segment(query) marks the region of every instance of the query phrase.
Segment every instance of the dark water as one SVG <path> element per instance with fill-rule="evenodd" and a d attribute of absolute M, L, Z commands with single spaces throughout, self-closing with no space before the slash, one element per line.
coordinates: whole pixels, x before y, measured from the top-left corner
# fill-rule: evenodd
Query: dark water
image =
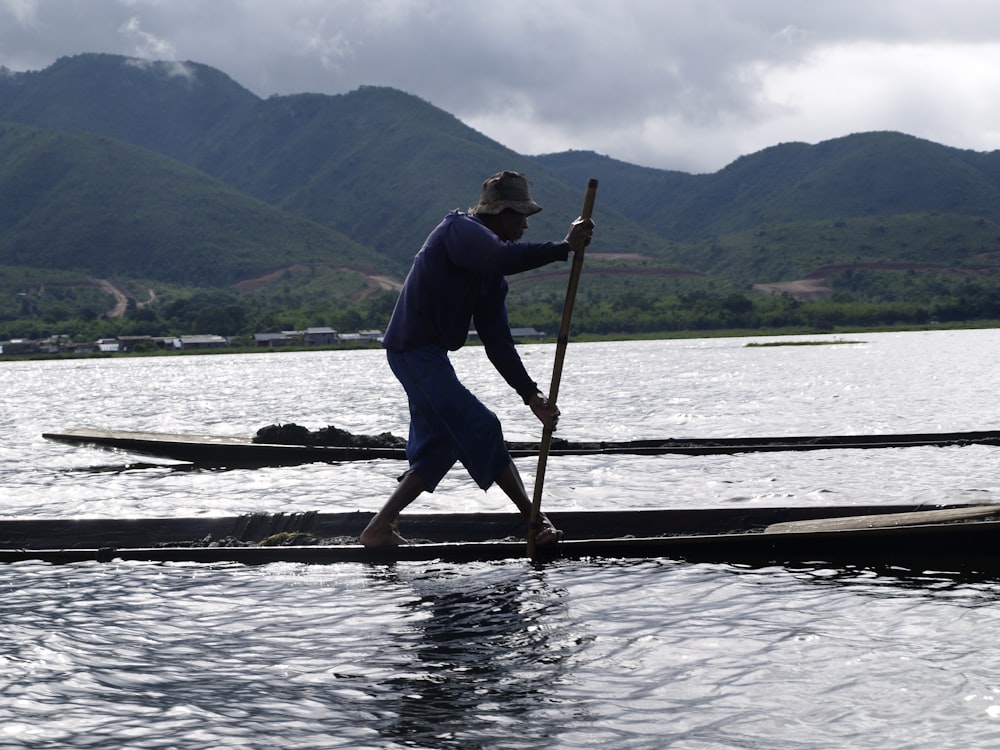
<path fill-rule="evenodd" d="M 994 748 L 1000 744 L 1000 580 L 960 580 L 932 572 L 766 568 L 689 564 L 666 560 L 562 562 L 538 567 L 514 560 L 498 564 L 300 565 L 12 564 L 0 568 L 0 748 Z M 191 471 L 141 465 L 133 457 L 48 443 L 40 432 L 77 425 L 242 434 L 274 421 L 404 434 L 405 403 L 386 383 L 377 351 L 327 354 L 0 364 L 0 490 L 8 517 L 218 515 L 256 510 L 373 509 L 391 487 L 400 467 L 392 462 L 240 471 Z M 748 349 L 738 340 L 571 346 L 561 396 L 564 436 L 572 439 L 993 429 L 997 332 L 881 335 L 857 345 Z M 707 457 L 580 458 L 548 466 L 545 502 L 547 508 L 669 507 L 953 500 L 991 502 L 997 497 L 996 448 L 973 447 Z M 456 359 L 518 440 L 535 428 L 471 349 Z M 507 508 L 503 497 L 477 492 L 459 472 L 414 511 Z M 528 366 L 542 382 L 551 348 L 526 347 Z"/>

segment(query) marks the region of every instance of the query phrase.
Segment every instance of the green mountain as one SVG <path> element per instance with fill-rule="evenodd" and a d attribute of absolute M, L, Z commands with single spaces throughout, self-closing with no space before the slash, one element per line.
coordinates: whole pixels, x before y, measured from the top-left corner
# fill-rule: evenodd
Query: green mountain
<path fill-rule="evenodd" d="M 668 250 L 658 258 L 701 273 L 748 285 L 832 275 L 831 265 L 866 264 L 907 271 L 903 264 L 939 265 L 949 275 L 959 266 L 979 275 L 996 273 L 1000 238 L 1000 151 L 981 153 L 958 150 L 900 133 L 879 132 L 852 135 L 816 144 L 782 144 L 739 159 L 715 174 L 695 175 L 636 167 L 589 152 L 570 152 L 537 157 L 538 162 L 565 180 L 575 180 L 586 174 L 610 175 L 626 188 L 602 191 L 602 202 L 656 232 L 668 242 Z"/>
<path fill-rule="evenodd" d="M 320 263 L 359 266 L 375 271 L 382 261 L 373 251 L 323 226 L 268 205 L 176 161 L 106 137 L 45 130 L 10 123 L 0 125 L 0 265 L 73 270 L 99 276 L 120 275 L 194 286 L 223 286 L 272 269 L 296 263 Z"/>
<path fill-rule="evenodd" d="M 333 227 L 383 252 L 395 271 L 403 274 L 428 231 L 452 208 L 466 208 L 477 199 L 479 184 L 486 175 L 509 167 L 530 173 L 536 194 L 544 197 L 546 209 L 533 223 L 533 236 L 562 236 L 569 221 L 575 216 L 582 193 L 538 170 L 531 160 L 501 146 L 416 97 L 390 89 L 369 87 L 339 96 L 298 95 L 264 100 L 247 118 L 238 120 L 226 145 L 194 163 L 241 190 L 284 209 Z M 630 236 L 646 235 L 647 243 L 656 240 L 651 233 L 642 232 L 617 217 L 609 220 Z"/>
<path fill-rule="evenodd" d="M 546 210 L 532 221 L 531 237 L 560 237 L 579 210 L 586 181 L 568 186 L 527 158 L 489 139 L 449 115 L 414 96 L 387 88 L 367 87 L 338 96 L 306 94 L 259 99 L 216 70 L 195 64 L 141 63 L 114 55 L 83 55 L 62 59 L 43 71 L 0 77 L 0 118 L 48 128 L 99 133 L 182 161 L 249 195 L 332 228 L 382 253 L 388 270 L 402 276 L 424 237 L 449 209 L 466 208 L 477 199 L 479 185 L 487 175 L 509 168 L 526 172 Z M 605 211 L 601 225 L 615 244 L 633 249 L 654 247 L 660 242 L 654 233 L 612 211 Z"/>
<path fill-rule="evenodd" d="M 45 70 L 13 74 L 0 72 L 0 119 L 30 124 L 50 129 L 98 134 L 137 145 L 190 164 L 195 153 L 224 138 L 228 122 L 241 111 L 251 109 L 261 100 L 220 71 L 200 64 L 144 61 L 110 54 L 86 54 L 58 60 Z"/>
<path fill-rule="evenodd" d="M 660 263 L 682 262 L 703 273 L 747 266 L 744 262 L 690 265 L 692 252 L 676 252 L 677 244 L 693 245 L 697 256 L 704 241 L 724 238 L 722 255 L 755 250 L 739 237 L 750 230 L 792 224 L 804 244 L 785 244 L 773 261 L 758 269 L 766 274 L 802 266 L 788 255 L 809 258 L 825 223 L 883 216 L 944 214 L 1000 221 L 1000 151 L 987 154 L 963 151 L 898 133 L 855 134 L 814 145 L 787 142 L 741 158 L 716 173 L 697 175 L 635 166 L 584 151 L 535 157 L 521 156 L 418 98 L 389 88 L 367 87 L 337 96 L 306 94 L 260 99 L 217 70 L 194 63 L 141 62 L 115 55 L 81 55 L 62 59 L 43 71 L 0 76 L 0 118 L 63 131 L 86 131 L 121 140 L 181 161 L 259 200 L 327 226 L 381 253 L 386 270 L 401 276 L 426 232 L 448 209 L 469 206 L 483 177 L 502 168 L 526 171 L 547 210 L 532 220 L 532 237 L 558 235 L 579 208 L 581 188 L 592 175 L 601 179 L 598 212 L 602 228 L 594 250 L 645 255 Z M 892 243 L 875 243 L 865 260 L 897 260 Z M 952 262 L 965 248 L 939 247 L 942 262 Z M 811 240 L 802 222 L 819 222 Z M 756 277 L 746 282 L 780 280 Z"/>
<path fill-rule="evenodd" d="M 350 320 L 380 326 L 391 305 L 393 280 L 400 280 L 424 237 L 447 211 L 474 203 L 483 177 L 507 167 L 526 172 L 545 211 L 532 218 L 528 239 L 558 238 L 578 211 L 587 178 L 601 180 L 595 216 L 599 226 L 581 293 L 590 329 L 620 330 L 632 319 L 651 330 L 668 310 L 714 306 L 734 314 L 712 314 L 693 326 L 766 324 L 753 286 L 811 278 L 829 282 L 845 304 L 880 304 L 914 300 L 983 298 L 1000 261 L 1000 152 L 968 152 L 898 133 L 859 133 L 813 145 L 787 142 L 738 159 L 712 175 L 643 168 L 583 150 L 539 156 L 520 155 L 415 96 L 387 88 L 367 86 L 346 94 L 257 97 L 221 72 L 197 63 L 147 62 L 114 55 L 89 54 L 61 59 L 45 70 L 16 74 L 0 69 L 0 269 L 0 289 L 16 290 L 58 271 L 181 286 L 218 288 L 230 307 L 251 304 L 262 309 L 257 324 L 293 325 L 275 311 L 293 309 L 300 320 Z M 512 283 L 512 318 L 524 325 L 550 325 L 565 288 L 565 269 L 547 269 L 519 277 Z M 22 300 L 0 305 L 0 321 L 32 313 Z M 349 313 L 362 300 L 368 308 Z"/>
<path fill-rule="evenodd" d="M 564 179 L 578 179 L 587 173 L 610 173 L 628 185 L 628 189 L 601 197 L 632 220 L 641 221 L 666 239 L 694 241 L 768 225 L 877 216 L 943 213 L 1000 218 L 1000 150 L 986 154 L 958 150 L 899 133 L 877 132 L 851 135 L 816 144 L 786 143 L 740 158 L 715 174 L 695 175 L 634 167 L 588 152 L 571 152 L 540 157 L 538 161 Z"/>

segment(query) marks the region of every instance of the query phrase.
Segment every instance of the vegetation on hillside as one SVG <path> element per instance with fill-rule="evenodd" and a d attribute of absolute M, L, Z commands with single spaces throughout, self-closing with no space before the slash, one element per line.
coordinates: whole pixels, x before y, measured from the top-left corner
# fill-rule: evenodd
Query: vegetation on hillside
<path fill-rule="evenodd" d="M 616 277 L 612 286 L 597 286 L 585 270 L 574 309 L 572 334 L 633 336 L 685 332 L 780 330 L 801 331 L 946 325 L 1000 320 L 1000 277 L 952 275 L 921 272 L 844 271 L 828 280 L 836 290 L 830 299 L 799 301 L 785 295 L 764 294 L 724 281 L 652 275 Z M 101 310 L 108 310 L 115 301 L 81 279 L 58 285 L 37 286 L 34 294 L 13 293 L 12 273 L 0 270 L 0 338 L 44 338 L 62 333 L 79 342 L 120 335 L 176 336 L 195 332 L 249 338 L 254 334 L 327 325 L 344 332 L 386 327 L 397 294 L 365 288 L 359 279 L 346 281 L 358 291 L 351 302 L 333 302 L 319 284 L 311 295 L 299 293 L 311 285 L 296 271 L 267 289 L 249 293 L 208 289 L 177 288 L 161 291 L 154 302 L 140 306 L 131 302 L 122 318 L 108 318 Z M 554 336 L 559 329 L 565 296 L 565 277 L 534 280 L 527 278 L 512 280 L 508 314 L 514 327 L 532 327 Z M 130 288 L 142 289 L 142 282 L 132 282 Z"/>
<path fill-rule="evenodd" d="M 0 238 L 0 261 L 3 265 L 72 270 L 103 276 L 118 274 L 200 286 L 231 284 L 249 275 L 283 265 L 300 262 L 336 262 L 375 267 L 381 263 L 379 257 L 369 249 L 311 221 L 284 212 L 214 180 L 203 173 L 159 155 L 104 137 L 44 130 L 2 122 L 0 132 Z"/>
<path fill-rule="evenodd" d="M 785 143 L 742 157 L 715 174 L 695 175 L 636 167 L 588 152 L 577 151 L 539 157 L 538 162 L 565 180 L 577 182 L 586 175 L 608 173 L 623 184 L 622 189 L 602 192 L 601 203 L 671 240 L 694 241 L 767 227 L 803 222 L 912 215 L 955 214 L 1000 221 L 1000 151 L 985 153 L 964 151 L 896 132 L 874 132 L 851 135 L 815 144 Z"/>
<path fill-rule="evenodd" d="M 1000 248 L 1000 226 L 980 216 L 934 213 L 930 214 L 897 214 L 884 216 L 796 222 L 765 226 L 691 243 L 671 243 L 668 254 L 677 265 L 729 280 L 753 280 L 760 283 L 830 275 L 828 267 L 854 264 L 937 265 L 945 272 L 1000 272 L 1000 260 L 993 256 Z"/>

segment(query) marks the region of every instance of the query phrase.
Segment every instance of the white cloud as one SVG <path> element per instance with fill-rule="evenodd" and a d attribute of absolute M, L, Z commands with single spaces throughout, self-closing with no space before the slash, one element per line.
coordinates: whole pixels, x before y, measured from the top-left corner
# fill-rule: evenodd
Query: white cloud
<path fill-rule="evenodd" d="M 165 60 L 172 61 L 176 59 L 176 51 L 170 43 L 148 32 L 142 30 L 139 17 L 133 16 L 120 26 L 118 30 L 130 43 L 133 47 L 135 56 L 153 60 Z"/>
<path fill-rule="evenodd" d="M 998 89 L 996 28 L 1000 27 L 1000 5 L 993 0 L 840 0 L 826 3 L 777 0 L 509 0 L 502 4 L 467 0 L 87 0 L 0 0 L 0 64 L 16 70 L 39 69 L 61 56 L 90 51 L 174 61 L 191 60 L 217 67 L 260 96 L 303 92 L 342 93 L 366 84 L 393 86 L 426 99 L 502 143 L 526 154 L 584 148 L 649 166 L 711 172 L 743 154 L 784 141 L 816 141 L 863 130 L 893 129 L 956 146 L 985 150 L 998 148 Z"/>
<path fill-rule="evenodd" d="M 195 76 L 194 68 L 177 60 L 177 55 L 172 45 L 165 40 L 142 30 L 138 17 L 132 17 L 119 28 L 119 32 L 132 43 L 133 55 L 130 64 L 143 66 L 156 65 L 162 68 L 168 75 L 192 80 Z M 137 0 L 125 0 L 129 4 L 135 4 Z"/>
<path fill-rule="evenodd" d="M 952 43 L 899 44 L 861 42 L 816 49 L 805 61 L 793 66 L 776 67 L 761 72 L 763 98 L 776 105 L 780 114 L 763 125 L 767 133 L 805 130 L 822 139 L 864 130 L 894 129 L 933 139 L 944 138 L 949 145 L 987 150 L 999 147 L 989 125 L 1000 117 L 1000 69 L 983 63 L 1000 57 L 1000 42 L 959 45 Z"/>
<path fill-rule="evenodd" d="M 0 10 L 9 16 L 17 24 L 21 26 L 28 26 L 34 23 L 36 19 L 37 9 L 37 0 L 0 0 Z"/>

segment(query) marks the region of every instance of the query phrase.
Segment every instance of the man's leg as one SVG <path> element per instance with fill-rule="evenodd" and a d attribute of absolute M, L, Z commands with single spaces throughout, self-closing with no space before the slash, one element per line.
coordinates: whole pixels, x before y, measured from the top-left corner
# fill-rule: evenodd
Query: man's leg
<path fill-rule="evenodd" d="M 513 502 L 526 520 L 530 522 L 532 504 L 515 464 L 512 460 L 507 467 L 497 477 L 495 482 Z M 540 527 L 536 531 L 536 544 L 547 544 L 556 542 L 563 536 L 562 532 L 556 529 L 546 516 L 540 513 L 539 518 Z"/>
<path fill-rule="evenodd" d="M 441 439 L 425 415 L 430 400 L 424 391 L 426 383 L 455 378 L 445 351 L 430 348 L 412 352 L 386 352 L 388 364 L 407 394 L 411 419 L 406 450 L 409 468 L 379 512 L 375 515 L 359 536 L 359 541 L 367 547 L 397 546 L 406 543 L 405 539 L 392 528 L 399 514 L 423 492 L 432 491 L 456 459 L 450 443 Z M 417 475 L 415 468 L 422 473 Z"/>
<path fill-rule="evenodd" d="M 407 542 L 393 528 L 396 519 L 400 512 L 416 499 L 426 488 L 422 479 L 414 473 L 407 473 L 399 483 L 394 491 L 382 508 L 372 519 L 360 535 L 359 539 L 360 543 L 367 547 L 396 546 Z"/>

